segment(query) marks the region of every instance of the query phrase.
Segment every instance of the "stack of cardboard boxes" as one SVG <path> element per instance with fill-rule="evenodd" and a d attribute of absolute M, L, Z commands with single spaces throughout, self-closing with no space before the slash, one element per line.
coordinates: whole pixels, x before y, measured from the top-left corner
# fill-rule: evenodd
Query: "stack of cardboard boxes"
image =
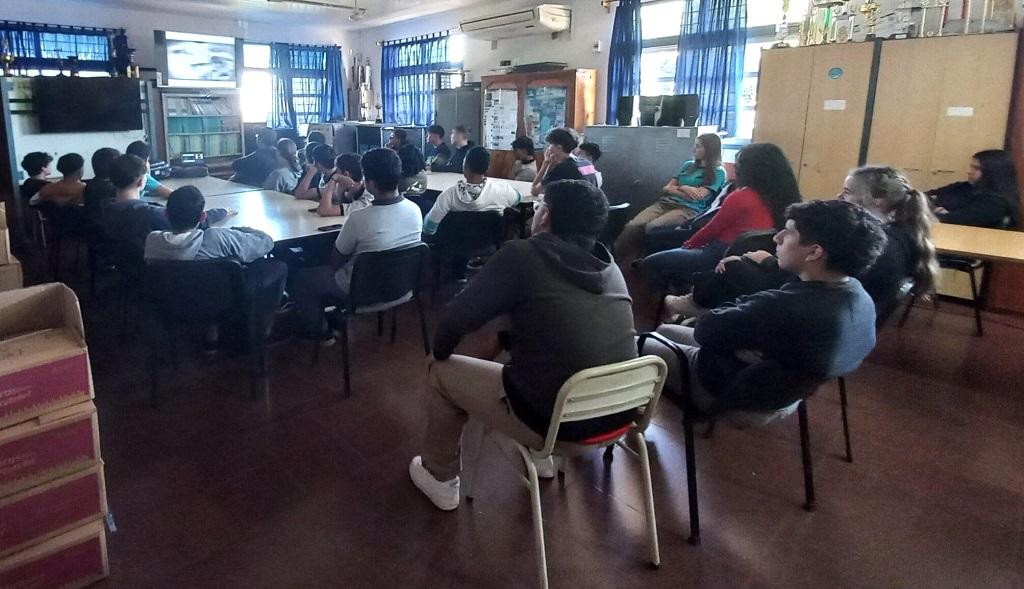
<path fill-rule="evenodd" d="M 6 291 L 22 287 L 23 283 L 22 271 L 20 262 L 12 255 L 10 245 L 10 238 L 7 218 L 5 204 L 0 201 L 0 291 Z"/>
<path fill-rule="evenodd" d="M 61 284 L 51 284 L 0 293 L 0 587 L 84 587 L 108 575 L 104 521 L 107 509 L 96 408 L 93 403 L 93 386 L 80 309 L 73 291 Z"/>

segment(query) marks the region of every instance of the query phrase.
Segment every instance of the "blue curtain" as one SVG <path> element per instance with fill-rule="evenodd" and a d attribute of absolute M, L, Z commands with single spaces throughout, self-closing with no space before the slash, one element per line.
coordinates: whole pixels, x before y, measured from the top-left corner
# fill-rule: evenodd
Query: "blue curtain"
<path fill-rule="evenodd" d="M 615 15 L 609 53 L 606 124 L 612 125 L 617 124 L 617 107 L 619 97 L 638 95 L 640 91 L 640 63 L 642 50 L 641 13 L 641 0 L 620 0 Z"/>
<path fill-rule="evenodd" d="M 411 125 L 427 125 L 433 123 L 434 111 L 434 92 L 436 84 L 435 72 L 442 70 L 461 69 L 463 63 L 449 61 L 449 34 L 443 33 L 427 38 L 384 42 L 382 49 L 381 69 L 383 113 L 384 121 L 389 123 Z"/>
<path fill-rule="evenodd" d="M 675 77 L 675 91 L 681 94 L 698 94 L 700 101 L 700 118 L 698 123 L 702 125 L 717 125 L 732 135 L 736 132 L 743 75 L 746 38 L 746 0 L 692 0 L 685 10 L 678 45 L 679 52 Z"/>
<path fill-rule="evenodd" d="M 326 47 L 272 43 L 271 48 L 271 64 L 274 80 L 274 97 L 270 125 L 296 129 L 298 124 L 328 121 L 333 118 L 345 118 L 343 70 L 341 48 L 336 46 Z"/>
<path fill-rule="evenodd" d="M 274 94 L 270 125 L 276 128 L 288 128 L 293 129 L 297 128 L 297 119 L 292 97 L 292 86 L 290 45 L 281 43 L 271 43 L 271 67 L 274 72 L 273 76 Z"/>
<path fill-rule="evenodd" d="M 321 103 L 320 120 L 327 121 L 338 118 L 344 119 L 346 114 L 345 109 L 344 70 L 340 48 L 327 49 L 326 62 L 326 86 Z"/>
<path fill-rule="evenodd" d="M 64 71 L 68 70 L 67 60 L 71 57 L 77 57 L 80 71 L 109 71 L 113 70 L 112 57 L 112 39 L 119 34 L 123 34 L 123 30 L 77 27 L 6 21 L 0 21 L 0 45 L 5 42 L 16 59 L 12 67 L 20 74 L 38 73 L 45 69 L 57 70 L 63 61 Z"/>

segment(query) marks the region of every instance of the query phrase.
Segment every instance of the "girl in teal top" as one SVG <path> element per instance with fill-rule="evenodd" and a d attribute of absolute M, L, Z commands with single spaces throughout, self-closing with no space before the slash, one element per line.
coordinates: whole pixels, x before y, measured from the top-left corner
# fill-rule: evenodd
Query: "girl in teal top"
<path fill-rule="evenodd" d="M 683 163 L 677 174 L 663 187 L 663 195 L 653 204 L 642 211 L 627 224 L 615 244 L 616 255 L 625 260 L 635 257 L 645 231 L 652 228 L 681 225 L 690 219 L 705 211 L 726 182 L 726 173 L 721 164 L 721 140 L 717 134 L 705 134 L 698 137 L 693 146 L 693 159 Z"/>

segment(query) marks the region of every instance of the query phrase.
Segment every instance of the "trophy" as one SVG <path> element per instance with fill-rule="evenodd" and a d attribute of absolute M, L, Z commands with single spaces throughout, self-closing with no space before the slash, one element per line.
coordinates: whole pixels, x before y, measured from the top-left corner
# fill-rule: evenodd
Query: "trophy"
<path fill-rule="evenodd" d="M 942 36 L 943 26 L 945 22 L 949 4 L 949 0 L 921 0 L 920 6 L 922 14 L 919 32 L 919 36 L 929 37 L 938 36 Z M 939 23 L 937 31 L 930 31 L 926 30 L 927 16 L 931 8 L 939 8 L 940 12 Z"/>
<path fill-rule="evenodd" d="M 785 40 L 789 33 L 788 14 L 789 10 L 790 0 L 782 0 L 782 11 L 781 20 L 777 23 L 775 39 L 776 43 L 772 45 L 772 48 L 782 48 L 789 47 L 789 45 Z"/>
<path fill-rule="evenodd" d="M 877 18 L 877 14 L 881 7 L 880 3 L 875 0 L 869 0 L 860 5 L 858 11 L 864 15 L 866 23 L 868 27 L 866 38 L 866 40 L 871 40 L 875 38 L 876 34 Z"/>
<path fill-rule="evenodd" d="M 4 39 L 0 48 L 0 65 L 2 65 L 3 73 L 4 78 L 13 76 L 13 71 L 11 65 L 15 61 L 15 57 L 10 49 L 8 41 Z"/>

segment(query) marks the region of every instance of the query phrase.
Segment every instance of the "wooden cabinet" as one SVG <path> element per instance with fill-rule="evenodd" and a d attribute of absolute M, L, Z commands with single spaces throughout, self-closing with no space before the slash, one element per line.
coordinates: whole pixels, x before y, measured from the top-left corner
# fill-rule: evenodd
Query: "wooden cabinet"
<path fill-rule="evenodd" d="M 794 49 L 764 50 L 761 59 L 753 140 L 757 142 L 772 142 L 779 146 L 787 157 L 794 171 L 798 172 L 803 150 L 811 76 L 814 54 L 814 50 Z"/>

